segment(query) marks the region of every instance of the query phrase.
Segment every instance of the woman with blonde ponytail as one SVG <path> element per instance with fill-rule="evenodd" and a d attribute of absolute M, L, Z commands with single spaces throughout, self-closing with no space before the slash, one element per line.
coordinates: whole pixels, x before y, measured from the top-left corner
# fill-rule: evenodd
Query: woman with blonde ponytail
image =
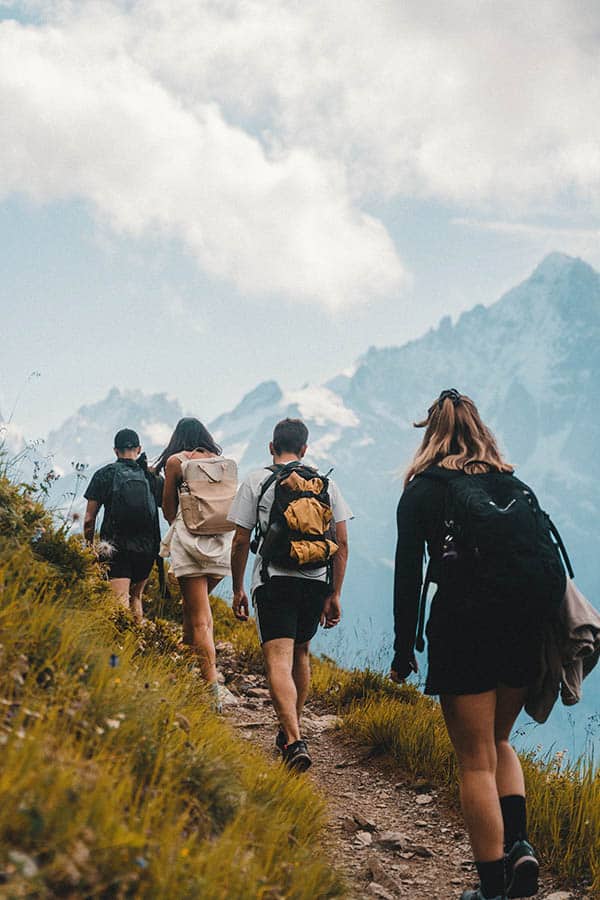
<path fill-rule="evenodd" d="M 493 435 L 483 422 L 473 400 L 453 389 L 443 391 L 418 426 L 426 431 L 408 471 L 397 513 L 398 540 L 396 553 L 394 599 L 395 639 L 391 678 L 399 682 L 418 669 L 414 649 L 421 649 L 423 605 L 419 616 L 425 547 L 430 557 L 427 581 L 437 585 L 426 630 L 428 641 L 428 668 L 425 693 L 439 696 L 447 728 L 459 762 L 462 807 L 479 875 L 479 887 L 464 892 L 461 900 L 504 900 L 508 897 L 528 897 L 537 892 L 539 864 L 527 839 L 524 779 L 519 760 L 509 741 L 510 733 L 536 675 L 541 641 L 540 616 L 535 617 L 525 602 L 516 605 L 486 596 L 485 579 L 478 581 L 473 573 L 486 567 L 479 557 L 479 546 L 468 545 L 468 563 L 464 530 L 455 535 L 457 523 L 451 520 L 447 504 L 451 483 L 453 497 L 460 479 L 464 497 L 476 486 L 494 498 L 487 501 L 501 517 L 517 503 L 530 504 L 534 515 L 542 515 L 532 491 L 513 477 L 513 467 L 503 459 Z M 498 492 L 507 498 L 519 491 L 519 501 L 498 499 Z"/>

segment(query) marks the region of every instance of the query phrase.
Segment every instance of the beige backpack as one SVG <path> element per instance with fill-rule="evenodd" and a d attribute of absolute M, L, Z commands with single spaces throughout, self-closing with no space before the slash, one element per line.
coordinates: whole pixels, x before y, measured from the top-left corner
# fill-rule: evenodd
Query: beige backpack
<path fill-rule="evenodd" d="M 235 461 L 220 457 L 211 458 L 182 460 L 183 481 L 179 488 L 179 504 L 184 524 L 190 533 L 196 535 L 216 535 L 235 530 L 235 525 L 226 519 L 237 490 L 237 465 Z"/>

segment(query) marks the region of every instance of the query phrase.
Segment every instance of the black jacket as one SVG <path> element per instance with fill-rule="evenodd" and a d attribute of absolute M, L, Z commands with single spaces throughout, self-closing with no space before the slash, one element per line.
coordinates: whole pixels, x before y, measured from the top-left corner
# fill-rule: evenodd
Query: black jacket
<path fill-rule="evenodd" d="M 400 499 L 397 510 L 397 543 L 395 561 L 394 596 L 395 652 L 393 667 L 401 677 L 406 677 L 410 672 L 416 637 L 419 603 L 423 579 L 424 552 L 426 547 L 432 562 L 432 580 L 435 581 L 441 557 L 441 546 L 443 537 L 444 521 L 445 486 L 441 481 L 417 476 L 406 487 Z"/>

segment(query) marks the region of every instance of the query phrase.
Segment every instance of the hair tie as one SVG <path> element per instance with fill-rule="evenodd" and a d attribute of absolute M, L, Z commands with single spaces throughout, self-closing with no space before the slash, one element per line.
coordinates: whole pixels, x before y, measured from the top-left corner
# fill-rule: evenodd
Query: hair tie
<path fill-rule="evenodd" d="M 454 388 L 442 391 L 437 401 L 440 411 L 446 399 L 450 399 L 455 407 L 459 405 L 461 401 L 461 394 Z"/>

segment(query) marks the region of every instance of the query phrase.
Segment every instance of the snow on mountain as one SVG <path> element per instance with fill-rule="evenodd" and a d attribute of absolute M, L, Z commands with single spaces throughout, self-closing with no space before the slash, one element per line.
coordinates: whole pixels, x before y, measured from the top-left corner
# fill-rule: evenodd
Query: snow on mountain
<path fill-rule="evenodd" d="M 354 412 L 345 406 L 340 396 L 331 389 L 324 386 L 308 386 L 298 391 L 292 391 L 285 394 L 281 402 L 297 406 L 300 416 L 304 419 L 309 420 L 320 426 L 327 425 L 336 425 L 344 428 L 358 426 L 359 420 Z"/>

